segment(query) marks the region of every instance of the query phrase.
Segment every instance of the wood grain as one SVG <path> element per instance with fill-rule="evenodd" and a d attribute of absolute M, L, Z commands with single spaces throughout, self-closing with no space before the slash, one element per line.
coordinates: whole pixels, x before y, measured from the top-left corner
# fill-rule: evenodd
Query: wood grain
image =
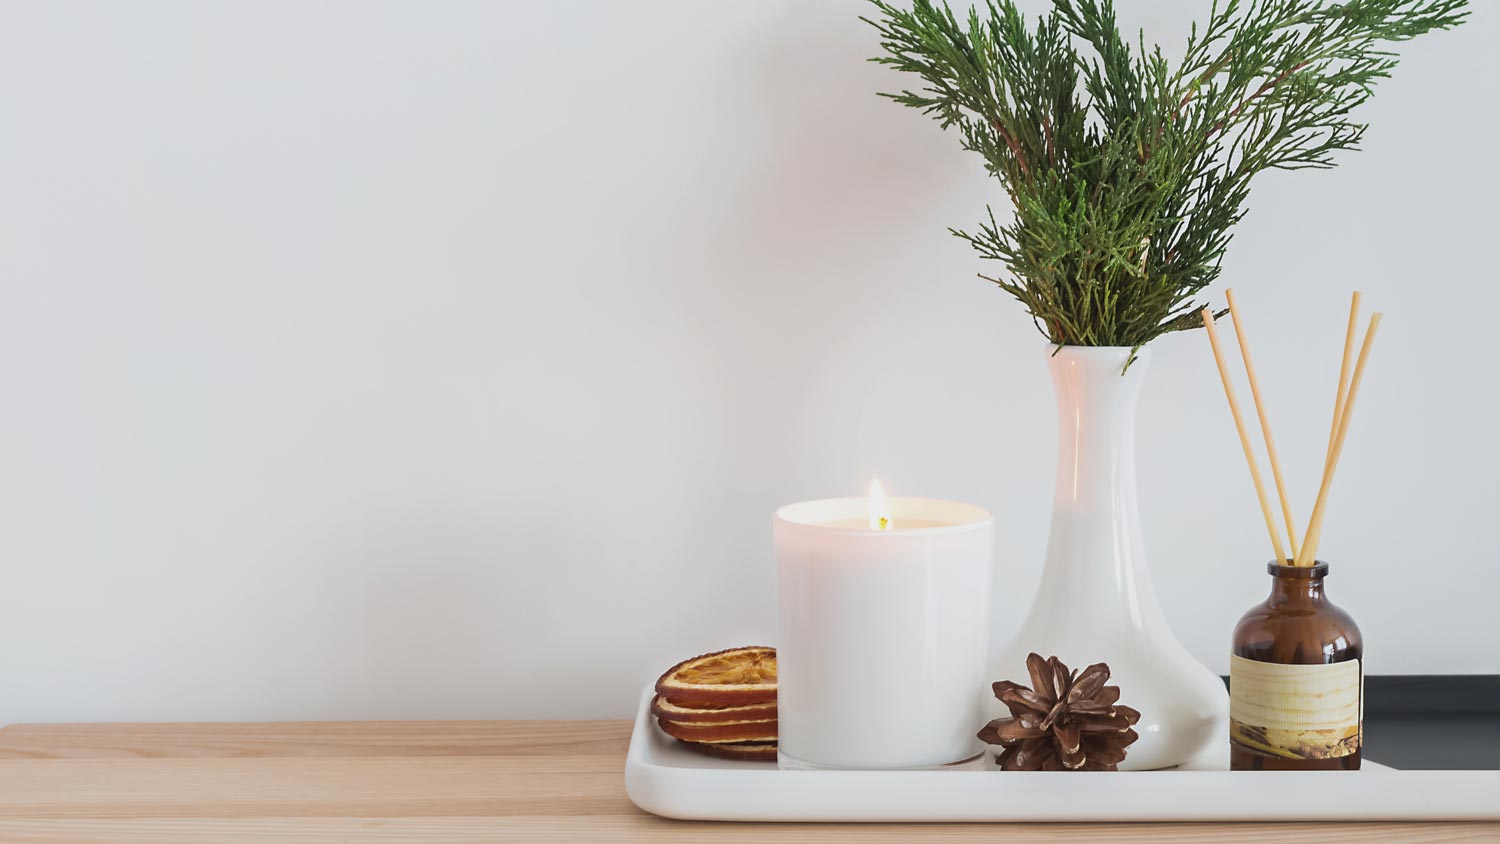
<path fill-rule="evenodd" d="M 73 758 L 331 756 L 505 756 L 536 754 L 554 756 L 619 754 L 621 766 L 629 740 L 629 722 L 608 721 L 393 721 L 237 723 L 109 723 L 53 725 L 19 724 L 0 728 L 0 760 L 14 757 L 56 759 Z"/>
<path fill-rule="evenodd" d="M 636 810 L 625 796 L 622 773 L 630 726 L 624 721 L 530 721 L 526 722 L 384 722 L 338 723 L 16 725 L 0 729 L 0 842 L 275 842 L 374 841 L 472 842 L 489 841 L 834 841 L 838 842 L 933 841 L 1152 842 L 1292 840 L 1320 844 L 1349 841 L 1500 842 L 1500 824 L 1303 824 L 927 825 L 713 824 L 664 820 Z"/>

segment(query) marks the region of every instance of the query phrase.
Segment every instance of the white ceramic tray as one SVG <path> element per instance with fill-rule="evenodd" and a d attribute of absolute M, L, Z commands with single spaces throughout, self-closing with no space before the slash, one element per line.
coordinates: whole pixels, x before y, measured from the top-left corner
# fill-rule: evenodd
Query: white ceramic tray
<path fill-rule="evenodd" d="M 1360 772 L 1228 772 L 1226 735 L 1222 758 L 1207 757 L 1173 770 L 1135 773 L 1028 773 L 975 770 L 921 771 L 780 771 L 772 763 L 723 760 L 694 753 L 661 732 L 648 712 L 653 690 L 649 685 L 641 699 L 626 762 L 626 787 L 631 800 L 642 809 L 666 817 L 703 820 L 873 822 L 916 821 L 1181 821 L 1402 820 L 1500 820 L 1500 771 L 1400 771 L 1367 762 Z"/>

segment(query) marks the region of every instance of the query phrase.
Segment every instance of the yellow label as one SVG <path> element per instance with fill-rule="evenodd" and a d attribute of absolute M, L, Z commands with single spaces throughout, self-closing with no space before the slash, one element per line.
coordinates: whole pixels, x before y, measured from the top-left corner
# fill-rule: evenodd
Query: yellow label
<path fill-rule="evenodd" d="M 1330 664 L 1288 665 L 1262 662 L 1230 656 L 1231 741 L 1256 752 L 1289 758 L 1317 759 L 1347 756 L 1358 750 L 1361 744 L 1362 676 L 1359 660 Z"/>

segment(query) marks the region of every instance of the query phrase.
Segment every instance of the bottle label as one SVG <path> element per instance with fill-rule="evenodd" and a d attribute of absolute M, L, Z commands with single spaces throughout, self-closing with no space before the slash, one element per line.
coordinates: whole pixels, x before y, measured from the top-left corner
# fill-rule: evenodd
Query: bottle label
<path fill-rule="evenodd" d="M 1231 655 L 1230 676 L 1231 710 L 1230 741 L 1256 753 L 1295 759 L 1321 759 L 1347 756 L 1359 750 L 1361 744 L 1362 676 L 1359 659 L 1332 664 L 1298 665 L 1266 663 Z"/>

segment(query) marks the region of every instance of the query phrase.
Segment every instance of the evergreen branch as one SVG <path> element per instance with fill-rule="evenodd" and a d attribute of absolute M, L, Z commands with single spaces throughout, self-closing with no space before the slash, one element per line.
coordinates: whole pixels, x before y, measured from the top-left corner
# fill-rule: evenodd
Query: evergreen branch
<path fill-rule="evenodd" d="M 1193 24 L 1182 60 L 1173 65 L 1140 34 L 1134 45 L 1120 33 L 1112 0 L 1059 0 L 1031 27 L 1011 0 L 989 0 L 960 20 L 946 4 L 915 0 L 909 9 L 871 0 L 879 14 L 865 19 L 879 34 L 882 54 L 872 60 L 922 79 L 922 88 L 883 95 L 959 130 L 964 148 L 979 154 L 1015 205 L 1015 215 L 1002 224 L 992 212 L 976 231 L 951 230 L 986 259 L 1001 262 L 1007 275 L 981 275 L 1021 302 L 1044 335 L 1059 345 L 1139 346 L 1164 333 L 1200 326 L 1198 294 L 1217 278 L 1236 223 L 1243 218 L 1252 178 L 1265 170 L 1333 167 L 1335 152 L 1357 149 L 1366 128 L 1349 118 L 1397 64 L 1386 45 L 1463 23 L 1466 0 L 1215 0 L 1201 29 Z"/>

